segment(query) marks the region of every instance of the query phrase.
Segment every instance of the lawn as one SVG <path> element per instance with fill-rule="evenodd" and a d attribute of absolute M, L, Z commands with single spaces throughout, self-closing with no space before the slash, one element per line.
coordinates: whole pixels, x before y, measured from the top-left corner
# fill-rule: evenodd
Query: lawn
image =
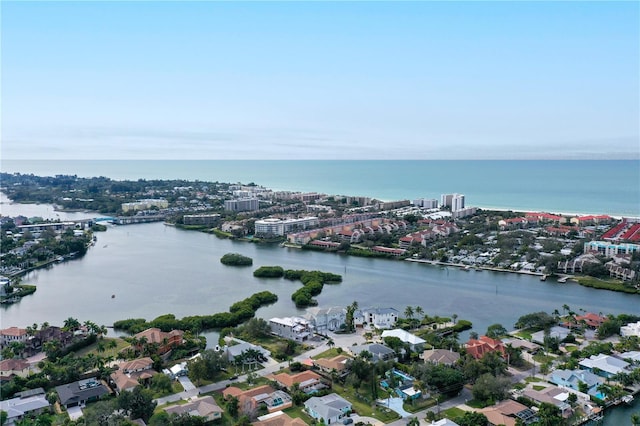
<path fill-rule="evenodd" d="M 540 391 L 546 388 L 548 386 L 538 385 L 534 385 L 532 386 L 534 390 L 539 391 Z"/>
<path fill-rule="evenodd" d="M 338 348 L 331 348 L 311 358 L 315 360 L 325 358 L 332 358 L 341 354 L 341 352 L 339 352 Z"/>
<path fill-rule="evenodd" d="M 352 403 L 354 411 L 358 414 L 364 416 L 369 416 L 377 419 L 385 423 L 398 419 L 400 416 L 393 411 L 386 408 L 387 407 L 372 406 L 375 402 L 372 397 L 369 389 L 365 390 L 361 387 L 357 396 L 353 387 L 348 387 L 346 388 L 334 382 L 333 388 L 334 392 L 338 394 L 347 400 Z M 383 392 L 381 391 L 380 397 L 382 397 Z M 369 387 L 365 384 L 367 388 Z"/>
<path fill-rule="evenodd" d="M 574 352 L 574 351 L 578 350 L 578 346 L 572 345 L 565 345 L 565 347 L 566 351 L 570 353 L 570 352 Z"/>
<path fill-rule="evenodd" d="M 293 406 L 282 411 L 292 418 L 298 418 L 302 419 L 305 423 L 310 424 L 314 423 L 314 419 L 307 414 L 304 410 L 304 406 Z"/>
<path fill-rule="evenodd" d="M 415 413 L 428 408 L 432 407 L 436 405 L 436 401 L 432 398 L 428 398 L 424 399 L 420 398 L 419 400 L 415 400 L 414 402 L 404 402 L 403 407 L 406 411 L 411 413 Z"/>
<path fill-rule="evenodd" d="M 441 415 L 453 421 L 455 421 L 456 418 L 461 417 L 464 415 L 465 411 L 456 407 L 452 407 L 452 408 L 445 410 L 441 413 Z"/>
<path fill-rule="evenodd" d="M 85 356 L 90 353 L 92 353 L 97 356 L 105 357 L 110 356 L 115 358 L 113 359 L 118 359 L 118 353 L 124 348 L 130 346 L 129 343 L 120 338 L 112 338 L 104 337 L 103 339 L 99 339 L 93 344 L 79 350 L 75 352 L 76 356 L 80 357 Z M 102 352 L 99 352 L 98 349 L 99 343 L 106 349 Z M 110 348 L 111 341 L 116 341 L 116 348 Z"/>
<path fill-rule="evenodd" d="M 533 359 L 537 362 L 541 364 L 543 363 L 552 362 L 555 358 L 551 356 L 547 355 L 545 355 L 541 352 L 539 352 L 534 355 L 533 354 Z"/>

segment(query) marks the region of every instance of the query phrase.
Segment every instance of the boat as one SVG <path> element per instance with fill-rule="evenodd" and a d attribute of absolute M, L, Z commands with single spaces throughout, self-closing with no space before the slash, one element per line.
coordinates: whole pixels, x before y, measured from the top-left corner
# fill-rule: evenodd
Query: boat
<path fill-rule="evenodd" d="M 631 395 L 626 395 L 622 397 L 621 400 L 623 403 L 630 404 L 634 401 L 634 397 Z"/>
<path fill-rule="evenodd" d="M 566 282 L 568 278 L 567 276 L 563 276 L 565 277 L 558 278 L 557 282 L 560 283 L 566 283 Z"/>
<path fill-rule="evenodd" d="M 112 299 L 115 298 L 115 294 L 112 294 L 111 297 Z"/>
<path fill-rule="evenodd" d="M 545 275 L 544 273 L 540 278 L 541 281 L 546 281 L 547 277 L 546 273 Z"/>

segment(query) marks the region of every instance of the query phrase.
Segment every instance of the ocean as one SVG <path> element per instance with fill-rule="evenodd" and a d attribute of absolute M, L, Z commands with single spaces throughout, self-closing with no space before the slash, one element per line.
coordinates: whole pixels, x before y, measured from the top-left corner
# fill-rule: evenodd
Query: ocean
<path fill-rule="evenodd" d="M 334 195 L 366 196 L 386 201 L 405 199 L 438 198 L 444 193 L 460 193 L 465 195 L 467 206 L 525 211 L 544 211 L 560 213 L 595 214 L 608 214 L 614 216 L 640 217 L 640 160 L 524 160 L 520 161 L 484 160 L 267 160 L 70 160 L 3 160 L 0 167 L 3 172 L 32 173 L 36 175 L 73 174 L 84 177 L 103 176 L 118 180 L 133 179 L 178 179 L 227 182 L 255 183 L 272 189 L 324 193 Z"/>

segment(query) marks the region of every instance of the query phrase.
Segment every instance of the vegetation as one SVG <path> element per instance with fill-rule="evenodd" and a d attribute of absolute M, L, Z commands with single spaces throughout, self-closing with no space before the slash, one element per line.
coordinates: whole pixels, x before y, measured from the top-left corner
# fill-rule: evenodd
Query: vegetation
<path fill-rule="evenodd" d="M 253 317 L 259 307 L 277 302 L 277 295 L 267 291 L 263 291 L 255 294 L 248 298 L 234 304 L 230 307 L 229 312 L 225 312 L 204 316 L 191 316 L 178 319 L 172 314 L 163 315 L 149 322 L 144 319 L 130 319 L 117 321 L 113 324 L 115 329 L 123 330 L 133 334 L 149 328 L 156 327 L 166 332 L 176 329 L 181 330 L 189 330 L 195 333 L 205 330 L 218 329 L 236 326 Z"/>
<path fill-rule="evenodd" d="M 284 273 L 284 269 L 279 266 L 262 266 L 253 272 L 254 277 L 263 278 L 278 278 L 283 277 Z"/>
<path fill-rule="evenodd" d="M 251 266 L 253 263 L 253 259 L 242 255 L 237 253 L 228 253 L 223 255 L 220 261 L 222 264 L 230 266 Z"/>

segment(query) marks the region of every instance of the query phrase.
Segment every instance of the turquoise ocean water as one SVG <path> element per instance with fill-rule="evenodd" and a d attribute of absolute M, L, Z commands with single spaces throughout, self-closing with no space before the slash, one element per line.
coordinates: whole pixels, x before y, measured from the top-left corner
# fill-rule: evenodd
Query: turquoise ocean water
<path fill-rule="evenodd" d="M 383 200 L 427 198 L 439 198 L 441 193 L 465 193 L 467 206 L 509 209 L 524 211 L 540 210 L 553 212 L 598 213 L 620 216 L 640 216 L 640 161 L 634 160 L 603 161 L 591 160 L 517 161 L 373 160 L 246 160 L 68 160 L 4 160 L 1 164 L 2 171 L 28 173 L 39 175 L 74 174 L 85 177 L 106 176 L 115 179 L 165 179 L 174 178 L 208 181 L 254 183 L 278 190 L 313 191 L 331 194 L 368 196 Z"/>

